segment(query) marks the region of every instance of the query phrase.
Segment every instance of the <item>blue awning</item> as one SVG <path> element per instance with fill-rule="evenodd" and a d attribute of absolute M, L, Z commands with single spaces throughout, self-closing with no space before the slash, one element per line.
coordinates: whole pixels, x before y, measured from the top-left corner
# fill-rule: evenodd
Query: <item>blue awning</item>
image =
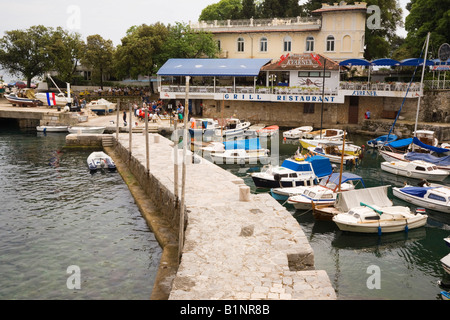
<path fill-rule="evenodd" d="M 371 61 L 371 64 L 374 66 L 396 66 L 400 65 L 400 62 L 396 60 L 388 58 L 380 58 L 382 59 L 378 59 Z"/>
<path fill-rule="evenodd" d="M 400 65 L 403 66 L 422 66 L 424 62 L 424 59 L 420 58 L 411 58 L 409 59 L 405 59 L 400 62 Z M 435 63 L 431 60 L 426 60 L 426 65 L 429 66 L 433 66 L 434 64 Z"/>
<path fill-rule="evenodd" d="M 371 64 L 368 60 L 364 59 L 349 59 L 342 61 L 338 64 L 341 66 L 370 66 Z"/>
<path fill-rule="evenodd" d="M 271 62 L 271 59 L 169 59 L 159 70 L 157 73 L 160 76 L 258 76 L 262 67 Z"/>

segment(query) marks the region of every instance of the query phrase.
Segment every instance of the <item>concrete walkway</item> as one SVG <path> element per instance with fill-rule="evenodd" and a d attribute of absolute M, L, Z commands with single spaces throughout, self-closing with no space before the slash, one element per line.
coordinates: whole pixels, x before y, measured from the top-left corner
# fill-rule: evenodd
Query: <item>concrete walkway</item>
<path fill-rule="evenodd" d="M 326 272 L 322 270 L 315 270 L 313 251 L 299 224 L 286 209 L 268 194 L 251 194 L 249 201 L 240 201 L 240 187 L 245 186 L 243 180 L 205 160 L 198 164 L 189 163 L 186 167 L 186 197 L 187 223 L 184 246 L 180 266 L 173 281 L 169 299 L 203 300 L 216 299 L 336 299 L 336 295 Z M 150 134 L 150 175 L 169 190 L 174 190 L 174 170 L 172 142 L 160 136 L 159 143 L 154 143 L 154 136 Z M 131 157 L 141 163 L 144 171 L 146 162 L 145 134 L 133 134 Z M 118 143 L 129 151 L 129 134 L 120 133 Z M 180 163 L 180 191 L 181 195 L 181 161 Z"/>

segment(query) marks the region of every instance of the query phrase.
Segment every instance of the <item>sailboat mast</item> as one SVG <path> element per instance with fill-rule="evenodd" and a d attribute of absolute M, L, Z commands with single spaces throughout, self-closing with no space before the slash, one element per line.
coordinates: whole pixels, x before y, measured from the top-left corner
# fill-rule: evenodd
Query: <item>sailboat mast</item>
<path fill-rule="evenodd" d="M 427 35 L 425 52 L 423 65 L 422 72 L 420 87 L 420 91 L 423 95 L 423 86 L 424 74 L 426 66 L 427 57 L 430 34 L 430 31 Z M 414 137 L 416 137 L 417 126 L 418 122 L 419 111 L 420 109 L 421 96 L 419 93 L 417 108 L 415 124 Z M 414 150 L 414 146 L 413 144 L 413 148 Z"/>

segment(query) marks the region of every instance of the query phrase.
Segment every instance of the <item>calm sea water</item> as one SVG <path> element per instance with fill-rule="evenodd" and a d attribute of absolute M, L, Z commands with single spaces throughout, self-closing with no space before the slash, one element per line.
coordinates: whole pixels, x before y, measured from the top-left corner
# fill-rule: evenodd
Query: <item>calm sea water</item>
<path fill-rule="evenodd" d="M 427 225 L 423 228 L 392 234 L 372 235 L 341 232 L 332 221 L 319 221 L 314 219 L 311 211 L 301 211 L 288 204 L 283 204 L 302 227 L 314 251 L 316 269 L 326 270 L 339 299 L 403 299 L 432 300 L 441 299 L 438 280 L 450 281 L 439 261 L 450 252 L 442 239 L 450 235 L 450 215 L 427 210 L 428 218 Z M 359 165 L 355 167 L 345 167 L 344 171 L 352 172 L 363 177 L 366 187 L 383 185 L 402 186 L 404 181 L 417 184 L 418 180 L 404 178 L 381 171 L 380 164 L 384 160 L 376 150 L 368 149 Z M 268 192 L 255 188 L 249 173 L 260 170 L 260 166 L 247 167 L 236 165 L 222 165 L 222 167 L 240 177 L 250 186 L 253 192 Z M 298 141 L 283 141 L 280 133 L 280 161 L 293 155 L 300 145 Z M 349 139 L 358 145 L 366 144 L 369 137 L 350 135 Z M 390 197 L 396 205 L 405 205 L 415 208 L 414 206 L 401 200 L 394 198 L 390 189 Z M 379 270 L 379 277 L 375 280 L 373 270 Z M 443 183 L 450 186 L 450 181 L 448 177 Z M 373 286 L 379 278 L 379 289 Z"/>
<path fill-rule="evenodd" d="M 35 132 L 22 132 L 1 122 L 0 133 L 0 192 L 1 196 L 0 217 L 0 299 L 149 299 L 160 259 L 161 249 L 140 213 L 127 187 L 119 173 L 90 173 L 85 160 L 92 150 L 64 150 L 65 134 L 40 135 Z M 74 277 L 80 275 L 80 289 L 73 289 Z M 78 266 L 79 273 L 69 270 L 69 266 Z"/>

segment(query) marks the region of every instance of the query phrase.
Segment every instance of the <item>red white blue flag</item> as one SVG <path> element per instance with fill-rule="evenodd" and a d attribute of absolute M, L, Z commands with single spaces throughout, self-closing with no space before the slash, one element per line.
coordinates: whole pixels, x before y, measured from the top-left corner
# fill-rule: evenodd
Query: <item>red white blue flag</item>
<path fill-rule="evenodd" d="M 46 93 L 47 98 L 47 102 L 49 106 L 53 106 L 56 105 L 56 100 L 55 93 L 48 93 L 50 92 Z"/>

